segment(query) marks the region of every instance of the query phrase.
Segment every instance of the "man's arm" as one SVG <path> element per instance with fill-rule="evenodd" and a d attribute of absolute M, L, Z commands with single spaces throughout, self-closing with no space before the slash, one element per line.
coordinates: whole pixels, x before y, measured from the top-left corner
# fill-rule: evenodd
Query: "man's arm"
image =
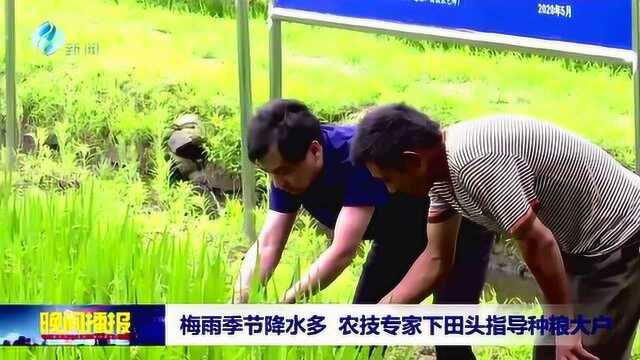
<path fill-rule="evenodd" d="M 530 208 L 526 215 L 510 229 L 510 233 L 517 239 L 523 258 L 537 281 L 546 299 L 548 304 L 567 305 L 571 304 L 571 295 L 569 289 L 569 285 L 559 247 L 553 234 L 539 219 Z M 566 316 L 573 316 L 572 312 Z"/>
<path fill-rule="evenodd" d="M 369 224 L 375 208 L 371 206 L 361 207 L 343 207 L 339 214 L 334 231 L 334 238 L 331 245 L 320 255 L 300 281 L 293 285 L 286 293 L 283 301 L 287 303 L 295 303 L 296 299 L 304 295 L 311 295 L 327 286 L 334 281 L 351 262 L 355 255 L 359 245 Z"/>
<path fill-rule="evenodd" d="M 428 223 L 427 228 L 428 243 L 426 249 L 416 260 L 410 269 L 398 285 L 387 295 L 379 303 L 391 303 L 404 304 L 419 303 L 428 297 L 449 272 L 453 264 L 455 256 L 455 247 L 461 220 L 460 214 L 454 214 L 444 221 L 436 223 Z"/>
<path fill-rule="evenodd" d="M 514 225 L 510 232 L 517 240 L 524 259 L 539 285 L 548 304 L 564 306 L 554 311 L 555 315 L 560 311 L 560 315 L 565 315 L 571 319 L 575 317 L 574 310 L 571 302 L 572 298 L 569 289 L 569 285 L 559 247 L 553 234 L 539 219 L 530 208 L 524 217 Z M 583 348 L 580 333 L 556 339 L 556 359 L 560 360 L 564 359 L 597 360 L 598 358 L 587 351 Z"/>
<path fill-rule="evenodd" d="M 236 283 L 234 303 L 245 303 L 248 299 L 248 295 L 251 284 L 252 278 L 258 264 L 260 269 L 260 280 L 263 284 L 270 278 L 281 257 L 282 253 L 295 220 L 297 213 L 282 213 L 271 210 L 268 211 L 266 219 L 257 241 L 247 252 L 241 266 L 239 277 Z M 257 260 L 258 253 L 260 257 L 259 264 Z"/>

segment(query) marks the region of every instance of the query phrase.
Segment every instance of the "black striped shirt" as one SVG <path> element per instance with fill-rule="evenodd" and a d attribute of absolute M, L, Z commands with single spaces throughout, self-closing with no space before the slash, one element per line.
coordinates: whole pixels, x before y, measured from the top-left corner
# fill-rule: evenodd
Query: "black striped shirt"
<path fill-rule="evenodd" d="M 522 116 L 493 116 L 455 124 L 445 130 L 445 142 L 450 177 L 449 181 L 436 182 L 430 191 L 431 203 L 429 214 L 429 222 L 438 222 L 454 211 L 475 222 L 495 231 L 510 234 L 529 209 L 533 209 L 538 217 L 553 233 L 561 249 L 567 253 L 593 256 L 608 253 L 621 245 L 640 229 L 640 177 L 625 168 L 601 148 L 578 136 L 551 124 Z"/>

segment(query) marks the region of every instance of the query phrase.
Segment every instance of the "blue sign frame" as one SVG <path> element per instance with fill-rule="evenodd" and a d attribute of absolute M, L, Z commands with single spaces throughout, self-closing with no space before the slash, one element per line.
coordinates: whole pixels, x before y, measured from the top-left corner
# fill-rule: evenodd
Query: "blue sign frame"
<path fill-rule="evenodd" d="M 415 25 L 525 37 L 546 40 L 551 40 L 629 50 L 632 50 L 632 2 L 628 0 L 593 1 L 575 0 L 519 0 L 515 1 L 493 0 L 371 0 L 367 1 L 355 0 L 274 0 L 274 8 L 290 9 L 346 17 Z"/>
<path fill-rule="evenodd" d="M 639 14 L 639 0 L 611 0 L 607 2 L 582 0 L 520 0 L 514 1 L 492 0 L 298 0 L 272 0 L 269 16 L 270 32 L 270 98 L 282 97 L 282 49 L 281 22 L 292 22 L 417 38 L 469 44 L 475 46 L 487 47 L 631 65 L 633 69 L 636 171 L 640 173 L 640 63 L 638 52 L 640 39 Z"/>

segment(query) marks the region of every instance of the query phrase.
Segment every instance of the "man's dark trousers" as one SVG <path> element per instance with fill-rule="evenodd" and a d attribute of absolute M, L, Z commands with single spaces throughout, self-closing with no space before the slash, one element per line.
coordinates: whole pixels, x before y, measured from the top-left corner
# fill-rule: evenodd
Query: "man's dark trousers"
<path fill-rule="evenodd" d="M 619 248 L 607 254 L 593 257 L 577 256 L 563 253 L 563 259 L 568 276 L 573 298 L 576 299 L 575 313 L 590 319 L 603 315 L 612 317 L 613 322 L 611 330 L 598 331 L 592 336 L 583 336 L 583 345 L 588 351 L 597 356 L 602 360 L 625 360 L 630 358 L 634 337 L 640 317 L 640 232 Z M 535 346 L 533 359 L 538 360 L 555 360 L 555 346 Z"/>

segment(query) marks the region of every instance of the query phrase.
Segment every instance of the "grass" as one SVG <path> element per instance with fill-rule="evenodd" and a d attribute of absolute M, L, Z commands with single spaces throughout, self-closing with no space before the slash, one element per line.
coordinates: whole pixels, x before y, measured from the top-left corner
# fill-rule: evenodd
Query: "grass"
<path fill-rule="evenodd" d="M 88 44 L 99 43 L 99 55 L 66 55 L 64 49 L 50 57 L 40 55 L 27 41 L 17 42 L 20 112 L 28 127 L 49 127 L 61 120 L 68 121 L 70 137 L 102 149 L 114 142 L 145 142 L 157 122 L 165 124 L 182 112 L 193 111 L 202 114 L 212 138 L 211 157 L 231 170 L 239 168 L 235 25 L 234 20 L 140 6 L 131 1 L 121 1 L 119 6 L 109 1 L 90 0 L 84 1 L 37 1 L 17 5 L 17 38 L 26 38 L 36 26 L 48 18 L 66 33 L 68 43 L 78 44 L 81 49 Z M 284 95 L 306 100 L 327 121 L 355 121 L 353 114 L 372 104 L 394 101 L 404 101 L 419 107 L 446 124 L 476 116 L 500 112 L 526 113 L 546 119 L 579 133 L 611 150 L 620 160 L 629 165 L 633 162 L 632 84 L 629 69 L 586 63 L 578 64 L 562 60 L 424 43 L 421 48 L 410 47 L 394 38 L 298 25 L 286 25 L 284 29 Z M 263 104 L 268 98 L 267 28 L 264 20 L 253 20 L 251 24 L 254 104 Z M 341 81 L 326 81 L 328 75 Z"/>
<path fill-rule="evenodd" d="M 136 0 L 137 2 L 146 6 L 158 6 L 168 8 L 169 10 L 190 12 L 205 15 L 217 17 L 233 17 L 235 14 L 235 3 L 231 0 Z M 250 0 L 249 4 L 252 16 L 266 17 L 267 11 L 267 1 L 263 0 Z M 112 0 L 117 4 L 121 2 L 120 0 Z"/>
<path fill-rule="evenodd" d="M 167 183 L 169 165 L 164 156 L 163 140 L 170 122 L 182 112 L 197 112 L 204 119 L 210 159 L 238 172 L 240 151 L 234 19 L 222 17 L 232 14 L 229 0 L 117 0 L 35 1 L 17 3 L 17 37 L 19 114 L 25 130 L 36 133 L 41 149 L 36 155 L 20 156 L 20 172 L 0 183 L 0 301 L 4 303 L 108 303 L 147 302 L 212 303 L 229 301 L 232 278 L 238 272 L 239 258 L 248 245 L 241 234 L 242 204 L 232 198 L 217 219 L 211 219 L 205 212 L 208 201 L 185 185 L 170 187 Z M 607 148 L 629 167 L 633 162 L 633 105 L 630 72 L 624 68 L 421 42 L 405 42 L 389 37 L 289 24 L 284 26 L 284 95 L 305 100 L 328 122 L 354 122 L 365 107 L 384 102 L 406 101 L 447 124 L 488 113 L 507 112 L 524 113 L 548 119 Z M 224 358 L 309 359 L 336 358 L 350 359 L 356 355 L 354 348 L 179 348 L 85 349 L 2 349 L 2 358 L 165 359 Z M 295 276 L 299 265 L 304 269 L 326 245 L 310 217 L 298 222 L 267 296 L 253 301 L 275 301 Z M 262 104 L 268 99 L 268 30 L 258 3 L 251 29 L 254 104 Z M 50 57 L 37 53 L 28 40 L 34 28 L 49 19 L 65 32 L 68 44 L 77 44 L 82 52 L 87 45 L 98 43 L 99 54 L 66 54 L 66 48 Z M 366 250 L 341 277 L 312 301 L 349 303 Z M 476 349 L 480 359 L 530 359 L 530 347 Z M 58 155 L 41 146 L 49 132 L 55 132 L 62 146 Z M 122 160 L 116 169 L 106 161 L 105 152 L 114 147 Z M 392 348 L 391 359 L 412 356 L 417 349 Z M 141 145 L 150 148 L 146 159 L 137 150 Z M 258 226 L 263 221 L 265 209 L 257 210 Z M 636 338 L 634 352 L 640 356 L 640 340 Z M 261 173 L 260 184 L 264 187 L 266 179 Z"/>
<path fill-rule="evenodd" d="M 210 220 L 195 207 L 181 204 L 190 210 L 181 216 L 175 213 L 163 221 L 157 221 L 160 211 L 152 215 L 133 203 L 111 201 L 122 192 L 121 185 L 107 181 L 90 182 L 80 188 L 54 193 L 28 187 L 16 195 L 10 179 L 5 176 L 0 188 L 0 246 L 3 250 L 0 266 L 0 297 L 3 303 L 52 303 L 56 304 L 125 303 L 226 303 L 231 297 L 230 283 L 237 263 L 230 266 L 227 258 L 231 247 L 239 243 L 241 207 L 237 201 L 230 202 L 221 218 Z M 117 357 L 149 359 L 229 358 L 263 358 L 277 359 L 302 358 L 311 359 L 332 357 L 346 359 L 354 359 L 356 348 L 272 348 L 264 349 L 219 347 L 203 348 L 194 347 L 162 349 L 145 348 L 121 350 L 67 349 L 1 349 L 3 358 L 22 358 L 26 355 L 49 359 L 52 354 L 66 358 L 77 357 L 99 359 Z M 299 261 L 306 266 L 313 258 L 313 244 L 322 240 L 310 226 L 296 228 L 292 237 L 301 239 L 293 244 L 272 284 L 287 282 L 293 275 L 293 264 Z M 347 291 L 335 289 L 322 295 L 324 301 L 346 301 Z M 268 291 L 266 301 L 276 302 L 276 291 Z M 305 251 L 294 248 L 304 246 Z"/>

